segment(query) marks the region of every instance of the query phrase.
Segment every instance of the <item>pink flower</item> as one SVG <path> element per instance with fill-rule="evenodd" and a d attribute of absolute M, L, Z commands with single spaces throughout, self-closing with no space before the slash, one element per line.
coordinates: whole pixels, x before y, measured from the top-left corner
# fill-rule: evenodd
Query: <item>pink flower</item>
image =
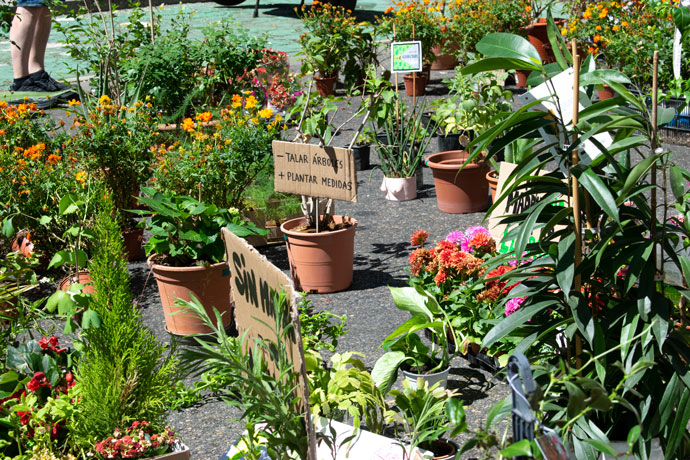
<path fill-rule="evenodd" d="M 505 311 L 504 309 L 505 316 L 509 316 L 517 311 L 520 307 L 526 298 L 527 297 L 516 297 L 507 301 L 505 305 Z"/>
<path fill-rule="evenodd" d="M 455 231 L 450 233 L 446 236 L 445 240 L 455 244 L 461 245 L 467 241 L 463 232 Z"/>

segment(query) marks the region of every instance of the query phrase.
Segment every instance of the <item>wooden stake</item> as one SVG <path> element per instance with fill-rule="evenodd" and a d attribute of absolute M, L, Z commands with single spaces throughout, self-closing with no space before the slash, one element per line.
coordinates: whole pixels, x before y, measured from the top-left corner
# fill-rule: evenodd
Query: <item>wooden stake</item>
<path fill-rule="evenodd" d="M 571 187 L 575 237 L 574 260 L 575 275 L 574 284 L 574 289 L 577 294 L 581 291 L 582 283 L 581 275 L 578 271 L 582 257 L 582 230 L 580 210 L 579 182 L 576 176 L 569 172 L 572 186 Z M 577 53 L 577 47 L 576 40 L 572 40 L 574 74 L 573 78 L 573 113 L 572 119 L 573 129 L 579 119 L 579 85 L 580 57 Z M 581 368 L 581 360 L 582 344 L 580 335 L 576 333 L 575 338 L 576 368 Z M 579 162 L 579 157 L 577 149 L 573 149 L 571 159 L 572 167 L 577 166 Z M 577 134 L 573 133 L 572 140 L 573 144 L 577 139 Z"/>
<path fill-rule="evenodd" d="M 416 88 L 417 72 L 413 72 L 413 107 L 417 106 L 416 105 Z M 412 24 L 412 39 L 414 42 L 415 38 L 415 26 L 416 25 Z"/>
<path fill-rule="evenodd" d="M 652 96 L 652 112 L 651 116 L 652 130 L 652 140 L 651 144 L 652 150 L 652 154 L 656 154 L 656 150 L 658 147 L 658 131 L 657 127 L 658 113 L 657 107 L 658 101 L 658 68 L 659 52 L 655 51 L 653 57 L 653 73 Z M 651 193 L 651 207 L 653 214 L 651 224 L 651 230 L 653 246 L 652 251 L 655 277 L 657 273 L 657 227 L 656 223 L 657 201 L 656 179 L 657 173 L 656 161 L 652 164 L 651 173 L 651 182 L 652 186 Z"/>
<path fill-rule="evenodd" d="M 395 81 L 396 101 L 396 125 L 398 124 L 399 116 L 399 93 L 398 84 L 399 86 L 398 74 L 396 71 L 394 74 Z M 393 42 L 395 42 L 396 38 L 396 29 L 394 24 L 393 26 Z M 392 61 L 391 63 L 391 67 L 393 65 Z"/>

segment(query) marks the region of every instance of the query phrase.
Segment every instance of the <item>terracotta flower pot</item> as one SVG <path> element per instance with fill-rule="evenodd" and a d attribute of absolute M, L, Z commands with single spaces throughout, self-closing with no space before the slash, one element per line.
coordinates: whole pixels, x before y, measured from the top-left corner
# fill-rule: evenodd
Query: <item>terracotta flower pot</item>
<path fill-rule="evenodd" d="M 488 170 L 488 164 L 484 162 L 466 164 L 464 168 L 460 169 L 469 155 L 464 151 L 448 151 L 430 155 L 425 161 L 426 165 L 432 169 L 436 191 L 438 208 L 443 212 L 450 213 L 468 213 L 482 211 L 488 207 L 489 187 L 486 177 Z"/>
<path fill-rule="evenodd" d="M 539 18 L 537 22 L 535 22 L 524 28 L 528 40 L 536 49 L 541 59 L 543 64 L 547 64 L 555 62 L 555 55 L 548 39 L 547 26 L 547 18 Z M 559 28 L 566 22 L 562 19 L 558 19 L 554 21 Z"/>
<path fill-rule="evenodd" d="M 326 77 L 314 76 L 315 81 L 317 90 L 320 96 L 325 97 L 335 94 L 335 87 L 337 80 L 337 75 Z"/>
<path fill-rule="evenodd" d="M 394 178 L 384 177 L 381 185 L 380 190 L 386 193 L 386 199 L 390 201 L 407 201 L 415 199 L 417 195 L 417 173 L 415 176 L 404 178 Z"/>
<path fill-rule="evenodd" d="M 200 317 L 182 307 L 173 304 L 178 299 L 191 301 L 191 294 L 201 302 L 210 318 L 215 321 L 214 308 L 221 313 L 223 327 L 227 328 L 231 324 L 232 319 L 229 277 L 230 273 L 228 264 L 224 262 L 213 264 L 207 267 L 202 266 L 182 267 L 172 267 L 154 264 L 149 261 L 158 286 L 161 302 L 165 316 L 166 328 L 171 334 L 178 335 L 207 334 L 212 332 L 211 328 L 202 323 Z"/>
<path fill-rule="evenodd" d="M 425 90 L 428 79 L 425 73 L 420 73 L 414 74 L 405 74 L 404 79 L 406 93 L 408 97 L 418 96 L 422 96 L 425 94 Z"/>
<path fill-rule="evenodd" d="M 283 223 L 280 230 L 286 235 L 287 249 L 291 274 L 297 290 L 315 293 L 327 293 L 345 290 L 352 284 L 353 269 L 354 240 L 357 223 L 354 219 L 348 218 L 351 226 L 337 231 L 314 233 L 298 232 L 291 230 L 307 221 L 303 216 Z M 342 223 L 346 218 L 342 216 L 332 216 L 336 224 Z"/>
<path fill-rule="evenodd" d="M 516 86 L 519 88 L 526 88 L 527 86 L 527 79 L 529 75 L 529 73 L 527 70 L 517 69 L 515 74 L 516 82 Z"/>
<path fill-rule="evenodd" d="M 615 95 L 615 93 L 611 87 L 607 85 L 603 85 L 603 87 L 602 88 L 597 90 L 599 99 L 601 101 L 613 98 Z"/>
<path fill-rule="evenodd" d="M 128 262 L 129 261 L 136 261 L 141 260 L 145 257 L 143 246 L 143 236 L 144 228 L 138 228 L 133 230 L 123 232 L 124 247 Z"/>
<path fill-rule="evenodd" d="M 92 283 L 92 279 L 89 272 L 84 270 L 78 272 L 78 274 L 69 276 L 62 279 L 59 284 L 59 289 L 63 291 L 67 291 L 72 284 L 77 283 L 85 285 L 81 292 L 92 295 L 96 293 L 95 288 Z"/>
<path fill-rule="evenodd" d="M 451 46 L 447 46 L 448 39 L 446 39 L 439 45 L 431 48 L 436 58 L 431 65 L 431 70 L 452 70 L 457 66 L 458 60 L 453 53 L 457 51 L 457 43 Z M 444 47 L 446 50 L 444 53 Z"/>
<path fill-rule="evenodd" d="M 497 170 L 491 170 L 486 174 L 486 178 L 489 184 L 490 191 L 491 195 L 492 203 L 495 202 L 498 183 L 499 178 Z"/>

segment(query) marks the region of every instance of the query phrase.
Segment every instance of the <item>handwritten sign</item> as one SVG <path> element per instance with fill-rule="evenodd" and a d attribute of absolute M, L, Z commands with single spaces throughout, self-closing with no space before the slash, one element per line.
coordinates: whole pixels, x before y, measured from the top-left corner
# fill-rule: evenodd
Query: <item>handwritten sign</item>
<path fill-rule="evenodd" d="M 315 197 L 321 197 L 353 202 L 357 202 L 357 191 L 356 170 L 352 150 L 280 141 L 273 141 L 274 175 L 275 191 Z"/>
<path fill-rule="evenodd" d="M 307 430 L 310 448 L 309 459 L 315 459 L 316 445 L 315 433 L 310 414 L 308 385 L 298 311 L 295 301 L 296 295 L 291 279 L 258 252 L 243 239 L 238 237 L 224 227 L 221 234 L 225 243 L 227 258 L 231 273 L 230 279 L 236 326 L 241 336 L 246 332 L 247 346 L 252 347 L 256 339 L 264 339 L 278 343 L 279 338 L 275 336 L 276 314 L 275 296 L 282 288 L 286 295 L 290 311 L 283 314 L 285 326 L 292 321 L 292 334 L 285 334 L 287 353 L 300 377 L 300 386 L 297 390 L 307 422 Z M 277 364 L 267 359 L 268 370 L 273 375 L 277 375 Z"/>
<path fill-rule="evenodd" d="M 391 65 L 393 73 L 408 72 L 420 72 L 422 69 L 422 48 L 421 41 L 410 41 L 406 42 L 395 42 L 391 43 Z"/>
<path fill-rule="evenodd" d="M 540 195 L 529 195 L 523 190 L 517 190 L 513 192 L 494 209 L 490 215 L 488 221 L 489 230 L 492 237 L 496 242 L 499 252 L 504 253 L 508 253 L 513 251 L 515 240 L 504 237 L 509 230 L 509 226 L 500 222 L 505 215 L 518 214 L 524 212 L 539 202 Z M 508 181 L 509 177 L 518 165 L 512 163 L 500 162 L 499 180 L 497 185 L 496 198 L 500 197 L 503 192 L 512 185 Z M 540 237 L 540 232 L 537 228 L 533 233 L 527 242 L 531 243 L 537 242 Z M 555 204 L 565 206 L 565 197 L 563 197 Z M 544 175 L 548 172 L 541 171 L 538 175 Z"/>

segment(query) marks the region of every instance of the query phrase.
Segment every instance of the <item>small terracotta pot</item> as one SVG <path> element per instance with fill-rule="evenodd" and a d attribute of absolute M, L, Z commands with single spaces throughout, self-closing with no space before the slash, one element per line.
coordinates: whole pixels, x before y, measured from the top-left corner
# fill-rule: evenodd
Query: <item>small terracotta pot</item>
<path fill-rule="evenodd" d="M 408 97 L 418 96 L 422 96 L 425 94 L 425 90 L 428 78 L 424 73 L 420 73 L 416 74 L 405 74 L 404 79 L 406 93 Z"/>
<path fill-rule="evenodd" d="M 381 185 L 380 190 L 386 193 L 386 199 L 390 201 L 407 201 L 415 199 L 417 195 L 417 173 L 415 176 L 404 178 L 394 178 L 384 177 Z"/>
<path fill-rule="evenodd" d="M 325 97 L 335 94 L 335 87 L 337 80 L 337 75 L 326 77 L 313 76 L 315 81 L 317 90 L 320 96 Z"/>
<path fill-rule="evenodd" d="M 144 228 L 138 228 L 136 229 L 123 232 L 123 236 L 125 253 L 128 261 L 136 261 L 144 259 L 143 236 Z"/>
<path fill-rule="evenodd" d="M 192 295 L 201 302 L 210 318 L 215 321 L 214 308 L 221 313 L 223 327 L 227 328 L 232 322 L 229 272 L 229 265 L 225 262 L 217 263 L 209 266 L 172 267 L 155 264 L 148 260 L 157 283 L 165 317 L 166 327 L 171 334 L 178 335 L 207 334 L 213 330 L 203 323 L 200 317 L 182 307 L 173 304 L 178 299 L 189 301 Z"/>
<path fill-rule="evenodd" d="M 84 285 L 82 292 L 84 293 L 93 295 L 96 292 L 92 282 L 92 279 L 89 272 L 84 270 L 78 272 L 78 274 L 69 276 L 62 279 L 59 284 L 59 289 L 63 291 L 68 291 L 69 287 L 74 283 L 78 283 Z"/>
<path fill-rule="evenodd" d="M 468 157 L 467 151 L 448 151 L 430 155 L 425 161 L 426 165 L 432 169 L 436 191 L 438 208 L 443 212 L 456 214 L 482 211 L 488 207 L 489 187 L 486 177 L 488 170 L 488 163 L 482 161 L 468 164 L 461 169 Z"/>
<path fill-rule="evenodd" d="M 498 172 L 495 170 L 491 170 L 486 174 L 486 178 L 489 184 L 490 191 L 491 195 L 492 203 L 495 202 L 497 190 L 498 182 L 499 178 L 498 177 Z"/>
<path fill-rule="evenodd" d="M 600 102 L 601 101 L 613 98 L 615 94 L 613 90 L 610 86 L 604 84 L 602 88 L 597 90 L 599 98 Z"/>
<path fill-rule="evenodd" d="M 291 273 L 295 285 L 298 290 L 315 293 L 329 293 L 345 290 L 352 284 L 353 272 L 354 241 L 357 224 L 356 220 L 348 218 L 352 226 L 340 230 L 329 232 L 312 233 L 296 232 L 291 229 L 307 222 L 303 216 L 283 223 L 280 230 L 286 235 L 287 249 Z M 346 217 L 340 216 L 332 216 L 336 224 L 342 223 Z"/>
<path fill-rule="evenodd" d="M 526 88 L 527 86 L 527 80 L 529 73 L 528 71 L 520 69 L 517 69 L 515 74 L 516 82 L 516 87 L 521 88 Z"/>

